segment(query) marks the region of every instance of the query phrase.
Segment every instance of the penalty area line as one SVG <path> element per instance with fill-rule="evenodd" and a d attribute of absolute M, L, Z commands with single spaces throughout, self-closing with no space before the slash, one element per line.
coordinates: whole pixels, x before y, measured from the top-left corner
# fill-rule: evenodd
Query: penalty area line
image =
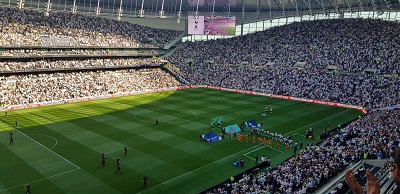
<path fill-rule="evenodd" d="M 57 139 L 51 136 L 43 134 L 25 134 L 28 135 L 33 136 L 31 135 L 42 136 L 52 138 L 54 141 L 55 139 L 55 144 L 50 148 L 48 149 L 53 149 L 55 146 L 56 148 L 56 146 L 58 143 Z"/>
<path fill-rule="evenodd" d="M 43 178 L 28 182 L 25 184 L 23 184 L 11 187 L 1 190 L 0 189 L 0 193 L 6 191 L 19 187 L 24 186 L 27 184 L 29 184 L 41 181 L 47 179 L 63 175 L 69 173 L 79 170 L 81 170 L 77 168 L 72 170 L 67 171 L 57 174 Z"/>
<path fill-rule="evenodd" d="M 47 147 L 40 143 L 24 133 L 18 130 L 18 129 L 3 121 L 2 122 L 15 130 L 24 136 L 28 138 L 44 148 L 56 155 L 65 161 L 74 166 L 78 169 L 82 169 L 80 167 L 68 160 L 63 157 Z"/>
<path fill-rule="evenodd" d="M 171 179 L 154 186 L 142 191 L 137 193 L 138 194 L 140 194 L 144 192 L 147 192 L 153 189 L 170 182 L 177 179 L 185 176 L 199 170 L 207 167 L 214 164 L 227 159 L 233 157 L 231 156 L 236 156 L 236 155 L 245 151 L 249 151 L 247 150 L 252 149 L 255 147 L 259 146 L 260 145 L 256 145 L 254 146 L 249 148 L 241 151 L 237 153 L 233 154 L 218 160 L 208 164 L 200 167 L 196 169 L 189 172 L 183 174 Z"/>

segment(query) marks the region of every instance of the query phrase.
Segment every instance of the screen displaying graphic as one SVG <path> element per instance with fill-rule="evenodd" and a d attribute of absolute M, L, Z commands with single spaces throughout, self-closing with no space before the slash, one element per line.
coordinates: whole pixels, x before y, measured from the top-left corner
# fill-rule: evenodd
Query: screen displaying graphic
<path fill-rule="evenodd" d="M 198 34 L 204 34 L 204 16 L 188 16 L 188 34 L 193 34 L 191 35 Z"/>
<path fill-rule="evenodd" d="M 233 17 L 228 18 L 223 16 L 217 16 L 213 17 L 209 16 L 189 16 L 188 23 L 188 34 L 195 35 L 235 35 L 236 31 L 236 19 L 237 18 Z"/>
<path fill-rule="evenodd" d="M 210 17 L 205 17 L 204 22 L 204 34 L 207 35 L 235 35 L 236 29 L 236 18 L 232 16 L 233 17 L 228 18 L 223 16 L 215 16 L 214 18 Z"/>
<path fill-rule="evenodd" d="M 236 0 L 215 0 L 215 7 L 217 8 L 228 7 L 229 4 L 231 8 L 236 8 Z M 201 0 L 188 0 L 188 5 L 191 6 L 197 6 L 197 3 L 201 9 L 204 6 L 213 6 L 214 3 L 213 0 L 209 1 Z"/>

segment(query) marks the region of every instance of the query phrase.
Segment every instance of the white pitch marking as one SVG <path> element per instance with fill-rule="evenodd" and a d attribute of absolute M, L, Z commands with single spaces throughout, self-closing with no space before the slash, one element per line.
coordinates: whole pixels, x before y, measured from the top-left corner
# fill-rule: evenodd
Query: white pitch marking
<path fill-rule="evenodd" d="M 168 123 L 183 123 L 184 120 L 185 121 L 195 122 L 195 123 L 208 126 L 209 125 L 207 125 L 203 123 L 199 123 L 192 120 L 195 120 L 198 116 L 198 114 L 196 112 L 192 111 L 187 111 L 193 113 L 194 113 L 194 118 L 190 119 L 191 120 L 181 118 L 166 114 L 155 112 L 157 111 L 154 111 L 146 109 L 142 109 L 141 111 L 135 113 L 134 116 L 137 120 L 145 122 L 152 122 L 154 121 L 150 121 L 142 120 L 137 118 L 137 115 L 139 115 L 139 113 L 144 112 L 153 112 L 159 114 L 164 115 L 178 119 L 183 120 L 183 121 L 174 121 L 176 122 L 172 121 L 173 122 L 169 121 L 165 122 Z"/>
<path fill-rule="evenodd" d="M 28 138 L 35 142 L 39 145 L 48 150 L 62 159 L 67 162 L 74 166 L 78 169 L 80 169 L 80 167 L 68 160 L 58 154 L 52 150 L 43 145 L 27 135 L 20 131 L 16 128 L 7 123 L 6 124 L 3 120 L 2 122 L 4 123 L 15 130 L 23 135 Z"/>
<path fill-rule="evenodd" d="M 56 147 L 57 143 L 58 143 L 57 139 L 51 136 L 43 134 L 27 134 L 25 135 L 30 135 L 30 136 L 34 135 L 41 136 L 49 137 L 55 140 L 55 144 L 50 148 L 48 149 L 54 149 L 52 148 Z"/>
<path fill-rule="evenodd" d="M 187 175 L 204 168 L 209 166 L 215 163 L 217 163 L 231 157 L 236 155 L 244 151 L 246 151 L 255 147 L 259 146 L 260 145 L 256 145 L 252 147 L 241 151 L 239 152 L 226 157 L 213 162 L 206 165 L 200 167 L 196 169 L 181 175 L 164 182 L 159 184 L 137 193 L 138 194 L 149 191 L 150 190 L 158 187 L 174 180 Z"/>
<path fill-rule="evenodd" d="M 39 179 L 29 182 L 25 183 L 28 184 L 29 184 L 37 182 L 51 178 L 55 177 L 69 173 L 79 170 L 80 170 L 80 168 L 78 169 L 79 168 L 75 169 L 64 172 L 54 175 Z M 0 189 L 0 193 L 5 191 L 19 187 L 23 186 L 26 184 L 23 184 L 19 185 L 8 188 L 1 190 Z"/>
<path fill-rule="evenodd" d="M 255 159 L 250 157 L 251 156 L 249 156 L 245 154 L 244 155 L 244 156 L 250 159 L 255 161 Z"/>
<path fill-rule="evenodd" d="M 350 109 L 346 109 L 346 110 L 340 112 L 325 118 L 317 121 L 305 126 L 299 128 L 293 131 L 287 133 L 282 136 L 285 136 L 289 134 L 291 134 L 298 131 L 299 130 L 312 125 L 316 123 L 318 123 L 322 121 L 335 116 L 343 113 L 347 111 L 348 110 Z"/>

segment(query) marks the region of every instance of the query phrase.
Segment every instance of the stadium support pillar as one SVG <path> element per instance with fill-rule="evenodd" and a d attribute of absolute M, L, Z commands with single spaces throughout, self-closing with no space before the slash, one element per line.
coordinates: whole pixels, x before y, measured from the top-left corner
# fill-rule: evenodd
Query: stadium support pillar
<path fill-rule="evenodd" d="M 336 0 L 330 0 L 334 5 L 335 9 L 335 13 L 337 14 L 341 14 L 339 13 L 338 4 Z"/>
<path fill-rule="evenodd" d="M 295 7 L 296 12 L 295 17 L 298 17 L 299 15 L 298 9 L 297 0 L 291 0 L 291 1 Z"/>
<path fill-rule="evenodd" d="M 199 1 L 199 0 L 197 0 L 196 9 L 195 15 L 197 19 L 199 15 L 198 11 Z"/>
<path fill-rule="evenodd" d="M 17 0 L 17 8 L 19 9 L 23 9 L 24 7 L 25 0 Z"/>
<path fill-rule="evenodd" d="M 242 9 L 242 16 L 241 16 L 243 20 L 246 19 L 245 14 L 245 1 L 243 0 Z"/>
<path fill-rule="evenodd" d="M 120 3 L 120 7 L 119 7 L 117 16 L 119 16 L 117 18 L 119 22 L 121 19 L 121 18 L 123 11 L 122 7 L 123 1 L 121 0 Z"/>
<path fill-rule="evenodd" d="M 308 2 L 305 0 L 302 1 L 308 6 L 309 10 L 309 16 L 312 16 L 312 10 L 310 0 L 308 0 Z"/>
<path fill-rule="evenodd" d="M 348 11 L 351 15 L 353 11 L 352 12 L 352 8 L 350 2 L 348 0 L 343 0 L 346 2 L 348 9 Z M 371 2 L 372 6 L 373 5 L 375 1 L 373 0 Z"/>
<path fill-rule="evenodd" d="M 286 17 L 285 8 L 285 4 L 284 6 L 285 2 L 283 0 L 279 1 L 281 2 L 282 8 L 282 13 L 283 17 L 284 17 L 288 18 Z"/>
<path fill-rule="evenodd" d="M 215 11 L 215 0 L 213 2 L 212 11 L 210 15 L 212 20 L 215 20 L 216 16 Z M 208 38 L 207 39 L 208 41 Z"/>
<path fill-rule="evenodd" d="M 182 12 L 181 13 L 182 5 L 182 0 L 180 0 L 180 5 L 179 12 L 177 14 L 177 23 L 180 23 L 181 16 Z"/>
<path fill-rule="evenodd" d="M 45 10 L 44 14 L 47 18 L 48 17 L 51 9 L 52 3 L 51 5 L 51 0 L 48 0 L 46 4 L 45 5 Z"/>
<path fill-rule="evenodd" d="M 100 0 L 98 0 L 96 10 L 94 11 L 96 11 L 95 15 L 97 16 L 100 15 L 100 9 L 101 11 L 100 4 Z"/>
<path fill-rule="evenodd" d="M 144 0 L 142 0 L 141 9 L 139 11 L 139 17 L 142 18 L 144 17 Z"/>
<path fill-rule="evenodd" d="M 161 9 L 159 12 L 159 18 L 166 18 L 164 14 L 164 0 L 162 0 Z"/>
<path fill-rule="evenodd" d="M 271 2 L 272 1 L 268 0 L 269 10 L 269 19 L 271 23 L 273 17 L 272 12 Z"/>
<path fill-rule="evenodd" d="M 320 0 L 316 0 L 321 7 L 325 15 L 325 20 L 327 16 L 327 14 L 326 9 L 324 5 L 323 0 L 319 1 Z"/>
<path fill-rule="evenodd" d="M 77 0 L 74 0 L 73 3 L 72 7 L 71 8 L 71 13 L 74 14 L 75 14 L 77 10 L 76 1 Z"/>

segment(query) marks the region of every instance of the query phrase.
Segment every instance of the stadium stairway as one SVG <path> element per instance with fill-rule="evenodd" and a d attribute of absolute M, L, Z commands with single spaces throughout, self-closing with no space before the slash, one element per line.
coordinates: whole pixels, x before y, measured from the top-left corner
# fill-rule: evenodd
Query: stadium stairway
<path fill-rule="evenodd" d="M 323 193 L 329 193 L 332 189 L 336 187 L 336 183 L 344 178 L 344 175 L 347 170 L 352 168 L 357 169 L 362 166 L 363 162 L 359 161 L 359 162 L 353 165 L 349 165 L 344 171 L 340 173 L 335 177 L 330 180 L 327 184 L 322 186 L 322 187 L 318 189 L 313 193 L 318 193 L 316 194 Z"/>
<path fill-rule="evenodd" d="M 366 170 L 368 169 L 370 170 L 372 175 L 376 176 L 376 175 L 381 168 L 379 167 L 366 164 L 364 164 L 364 166 Z M 359 177 L 358 182 L 363 186 L 364 184 L 365 186 L 367 181 L 366 179 L 366 175 L 364 174 L 365 175 L 360 175 L 360 179 Z M 343 193 L 349 194 L 353 192 L 347 187 L 348 189 Z"/>
<path fill-rule="evenodd" d="M 387 190 L 383 192 L 382 193 L 382 188 L 380 193 L 387 194 L 398 194 L 396 193 L 395 192 L 396 188 L 397 190 L 398 185 L 393 182 L 395 181 L 392 181 L 390 187 L 389 185 L 389 190 Z"/>
<path fill-rule="evenodd" d="M 375 110 L 393 110 L 397 108 L 400 108 L 400 104 L 396 104 L 398 105 L 395 105 L 387 107 L 378 108 Z"/>
<path fill-rule="evenodd" d="M 315 192 L 313 193 L 329 193 L 334 189 L 336 188 L 338 180 L 339 181 L 345 180 L 344 179 L 344 175 L 347 170 L 354 167 L 355 171 L 363 165 L 365 166 L 365 169 L 370 169 L 371 173 L 378 178 L 379 182 L 383 189 L 383 185 L 390 181 L 384 177 L 388 177 L 387 174 L 383 174 L 378 177 L 377 176 L 382 168 L 383 168 L 385 163 L 391 160 L 387 159 L 383 159 L 385 160 L 364 160 L 360 161 L 357 163 L 348 167 L 325 185 L 319 189 Z M 364 174 L 359 180 L 359 181 L 361 185 L 365 185 L 366 181 L 366 178 Z M 340 193 L 351 193 L 350 189 Z M 391 189 L 392 185 L 388 183 L 387 188 Z M 344 185 L 345 189 L 348 185 Z"/>
<path fill-rule="evenodd" d="M 191 83 L 184 78 L 180 76 L 180 75 L 176 73 L 170 68 L 169 67 L 168 65 L 162 65 L 161 68 L 162 69 L 174 77 L 178 80 L 184 85 L 191 85 Z"/>
<path fill-rule="evenodd" d="M 394 182 L 393 178 L 391 177 L 389 178 L 388 178 L 386 182 L 382 185 L 381 183 L 381 186 L 380 193 L 384 194 L 387 193 L 391 193 L 391 191 L 395 190 L 395 189 L 397 186 Z"/>
<path fill-rule="evenodd" d="M 164 49 L 169 49 L 175 45 L 178 44 L 180 45 L 181 42 L 183 37 L 186 35 L 186 32 L 182 32 L 177 38 L 168 43 L 164 45 Z M 168 56 L 168 54 L 173 52 L 175 49 L 172 50 L 172 51 L 167 54 Z"/>

